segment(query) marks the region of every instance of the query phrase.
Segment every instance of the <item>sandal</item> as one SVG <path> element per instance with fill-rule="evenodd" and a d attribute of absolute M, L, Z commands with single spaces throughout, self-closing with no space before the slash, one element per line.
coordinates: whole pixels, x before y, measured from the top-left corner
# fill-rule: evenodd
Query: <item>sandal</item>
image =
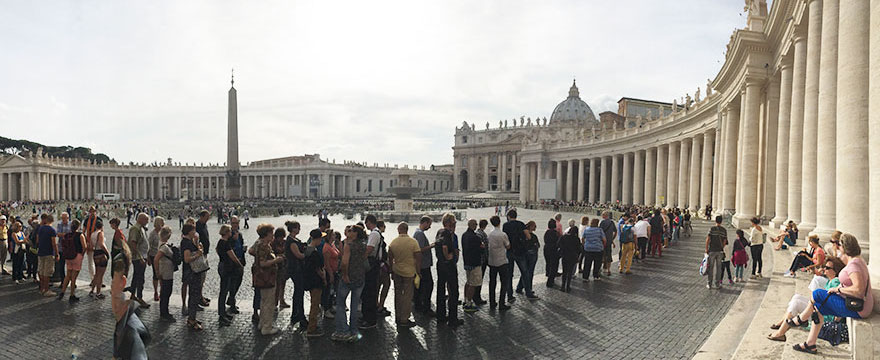
<path fill-rule="evenodd" d="M 806 322 L 806 321 L 801 319 L 799 314 L 798 315 L 794 317 L 786 320 L 786 323 L 791 327 L 799 327 L 807 323 Z"/>
<path fill-rule="evenodd" d="M 784 336 L 784 334 L 780 336 L 774 337 L 773 334 L 769 334 L 768 336 L 767 334 L 767 339 L 774 341 L 785 342 L 787 339 L 785 334 Z"/>
<path fill-rule="evenodd" d="M 774 330 L 778 330 L 781 326 L 781 324 L 779 323 L 775 323 L 770 326 L 770 329 Z"/>
<path fill-rule="evenodd" d="M 187 320 L 187 325 L 190 329 L 195 331 L 199 331 L 203 330 L 203 329 L 202 325 L 195 321 L 189 320 Z"/>
<path fill-rule="evenodd" d="M 805 343 L 801 344 L 797 344 L 793 346 L 793 349 L 800 352 L 803 352 L 811 354 L 817 354 L 817 346 L 815 345 L 808 345 Z"/>

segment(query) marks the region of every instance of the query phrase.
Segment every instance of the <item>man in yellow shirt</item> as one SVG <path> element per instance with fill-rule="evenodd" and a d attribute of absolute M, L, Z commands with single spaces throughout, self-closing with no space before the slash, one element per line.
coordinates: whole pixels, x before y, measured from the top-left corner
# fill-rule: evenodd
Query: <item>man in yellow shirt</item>
<path fill-rule="evenodd" d="M 392 241 L 388 248 L 389 262 L 391 263 L 395 292 L 395 313 L 397 325 L 401 327 L 410 327 L 416 324 L 410 318 L 412 306 L 414 280 L 417 273 L 421 266 L 421 249 L 417 241 L 408 235 L 408 224 L 402 221 L 398 226 L 398 230 L 399 236 Z"/>

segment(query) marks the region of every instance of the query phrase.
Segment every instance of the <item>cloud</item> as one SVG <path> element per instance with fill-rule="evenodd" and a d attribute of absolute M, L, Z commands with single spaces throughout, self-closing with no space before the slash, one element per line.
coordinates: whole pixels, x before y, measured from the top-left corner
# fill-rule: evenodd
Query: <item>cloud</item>
<path fill-rule="evenodd" d="M 235 67 L 239 114 L 240 152 L 242 162 L 316 152 L 329 159 L 419 165 L 451 163 L 453 129 L 464 121 L 481 125 L 519 117 L 548 117 L 556 104 L 566 98 L 572 77 L 577 76 L 581 96 L 597 113 L 616 110 L 616 100 L 623 96 L 670 101 L 693 91 L 718 71 L 727 39 L 734 27 L 744 25 L 735 2 L 627 0 L 613 2 L 561 0 L 534 2 L 519 0 L 494 1 L 434 0 L 416 2 L 399 0 L 318 2 L 278 1 L 237 3 L 205 1 L 160 1 L 148 3 L 11 3 L 0 14 L 0 41 L 13 51 L 0 56 L 0 76 L 6 85 L 0 89 L 0 120 L 23 124 L 42 123 L 41 132 L 14 126 L 8 135 L 55 145 L 82 145 L 87 140 L 69 136 L 71 124 L 87 124 L 97 131 L 88 141 L 91 148 L 122 161 L 153 162 L 171 157 L 182 162 L 225 162 L 226 106 L 230 67 Z"/>

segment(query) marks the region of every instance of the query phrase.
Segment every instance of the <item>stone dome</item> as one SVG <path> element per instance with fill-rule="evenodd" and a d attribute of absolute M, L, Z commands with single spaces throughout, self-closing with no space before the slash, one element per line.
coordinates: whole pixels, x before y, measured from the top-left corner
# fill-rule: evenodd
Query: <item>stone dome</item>
<path fill-rule="evenodd" d="M 579 97 L 579 91 L 574 80 L 569 92 L 569 96 L 555 107 L 550 118 L 550 124 L 571 123 L 582 124 L 586 126 L 591 126 L 599 123 L 589 105 Z"/>

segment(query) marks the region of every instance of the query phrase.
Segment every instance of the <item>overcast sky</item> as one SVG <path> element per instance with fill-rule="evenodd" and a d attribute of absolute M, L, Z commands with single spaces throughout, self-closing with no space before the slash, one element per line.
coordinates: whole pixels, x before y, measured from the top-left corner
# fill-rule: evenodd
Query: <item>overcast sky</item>
<path fill-rule="evenodd" d="M 209 1 L 26 1 L 4 2 L 0 14 L 0 125 L 0 135 L 52 145 L 86 146 L 120 161 L 224 162 L 230 69 L 235 67 L 241 162 L 318 152 L 327 159 L 422 165 L 452 163 L 453 129 L 464 121 L 497 126 L 499 119 L 545 116 L 566 96 L 573 77 L 577 78 L 581 97 L 597 113 L 617 110 L 616 101 L 623 96 L 668 101 L 694 91 L 716 75 L 723 62 L 725 47 L 734 28 L 745 26 L 742 0 L 498 1 Z"/>

